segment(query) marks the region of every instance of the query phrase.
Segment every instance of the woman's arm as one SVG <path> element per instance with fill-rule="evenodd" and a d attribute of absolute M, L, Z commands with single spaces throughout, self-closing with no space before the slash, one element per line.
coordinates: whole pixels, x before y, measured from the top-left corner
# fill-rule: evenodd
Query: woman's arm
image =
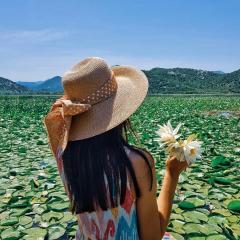
<path fill-rule="evenodd" d="M 164 234 L 168 225 L 172 208 L 173 201 L 176 188 L 178 182 L 179 174 L 171 175 L 171 173 L 167 170 L 166 170 L 162 185 L 162 187 L 159 195 L 157 199 L 158 210 L 159 214 L 161 228 L 161 232 Z"/>
<path fill-rule="evenodd" d="M 150 185 L 150 177 L 147 171 L 148 169 L 144 161 L 144 160 L 138 158 L 133 165 L 135 165 L 136 175 L 137 179 L 140 189 L 141 193 L 141 197 L 137 201 L 137 211 L 140 234 L 141 239 L 146 240 L 150 239 L 153 240 L 160 240 L 164 235 L 169 222 L 170 215 L 171 213 L 174 195 L 178 181 L 179 176 L 182 170 L 186 169 L 188 163 L 184 162 L 180 162 L 174 157 L 167 159 L 166 164 L 166 169 L 161 190 L 159 195 L 156 200 L 157 190 L 157 180 L 156 175 L 155 162 L 151 154 L 147 153 L 147 157 L 151 163 L 153 176 L 153 187 L 151 191 L 149 191 Z"/>

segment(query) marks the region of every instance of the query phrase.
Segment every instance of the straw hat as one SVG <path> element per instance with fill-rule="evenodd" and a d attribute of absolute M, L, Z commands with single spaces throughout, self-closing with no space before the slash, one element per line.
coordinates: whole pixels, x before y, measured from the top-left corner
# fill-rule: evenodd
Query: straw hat
<path fill-rule="evenodd" d="M 62 78 L 62 83 L 64 90 L 64 95 L 60 98 L 56 100 L 48 114 L 44 117 L 43 121 L 46 128 L 51 149 L 54 154 L 58 154 L 58 150 L 64 151 L 68 141 L 80 140 L 92 137 L 107 131 L 120 124 L 136 111 L 143 101 L 148 91 L 148 82 L 147 78 L 143 72 L 131 66 L 119 66 L 109 67 L 105 61 L 101 58 L 95 57 L 89 57 L 73 66 L 69 71 L 65 72 Z"/>

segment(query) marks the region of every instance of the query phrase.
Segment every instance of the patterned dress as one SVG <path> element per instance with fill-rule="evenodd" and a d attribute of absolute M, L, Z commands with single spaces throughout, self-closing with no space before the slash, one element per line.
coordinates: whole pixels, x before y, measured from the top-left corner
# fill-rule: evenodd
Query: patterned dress
<path fill-rule="evenodd" d="M 79 228 L 78 229 L 75 236 L 75 240 L 89 240 L 87 239 L 96 240 L 138 240 L 139 238 L 137 226 L 137 218 L 136 205 L 135 200 L 130 188 L 130 182 L 128 176 L 127 181 L 126 195 L 124 203 L 115 208 L 109 209 L 104 211 L 100 209 L 94 212 L 85 212 L 77 215 Z M 57 164 L 59 173 L 66 190 L 66 181 L 64 175 L 62 159 L 62 152 L 60 147 L 58 147 L 56 156 L 57 158 Z M 162 240 L 168 240 L 173 239 L 170 234 L 166 232 Z M 129 153 L 129 149 L 125 148 L 128 155 Z"/>

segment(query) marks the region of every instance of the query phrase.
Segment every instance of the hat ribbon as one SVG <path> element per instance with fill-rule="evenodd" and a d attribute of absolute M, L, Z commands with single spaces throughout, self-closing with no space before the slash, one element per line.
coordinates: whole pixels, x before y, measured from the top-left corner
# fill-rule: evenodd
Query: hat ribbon
<path fill-rule="evenodd" d="M 97 90 L 84 99 L 78 100 L 70 100 L 67 95 L 64 95 L 55 101 L 52 106 L 48 114 L 44 117 L 43 122 L 45 127 L 47 131 L 48 139 L 50 144 L 50 148 L 54 156 L 59 159 L 61 153 L 63 152 L 67 145 L 72 118 L 72 116 L 76 115 L 81 114 L 87 111 L 94 105 L 99 102 L 103 101 L 112 96 L 112 94 L 116 92 L 117 86 L 114 75 L 114 73 L 111 78 Z"/>
<path fill-rule="evenodd" d="M 74 102 L 69 99 L 67 99 L 66 95 L 65 95 L 60 98 L 56 100 L 54 104 L 52 106 L 50 111 L 44 118 L 44 124 L 47 130 L 48 138 L 50 144 L 50 148 L 54 156 L 57 157 L 59 149 L 60 150 L 64 150 L 67 144 L 67 141 L 72 118 L 72 116 L 83 113 L 89 109 L 90 109 L 91 105 L 89 104 L 84 103 Z"/>

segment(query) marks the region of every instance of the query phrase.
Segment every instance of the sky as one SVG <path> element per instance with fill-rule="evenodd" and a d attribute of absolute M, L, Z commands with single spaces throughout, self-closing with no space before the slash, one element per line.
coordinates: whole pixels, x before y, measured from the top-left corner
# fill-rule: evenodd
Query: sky
<path fill-rule="evenodd" d="M 45 80 L 57 75 L 61 75 L 75 64 L 87 57 L 96 56 L 104 58 L 109 65 L 131 65 L 146 70 L 156 67 L 170 68 L 177 67 L 193 68 L 207 70 L 218 70 L 229 72 L 240 69 L 240 0 L 203 0 L 199 1 L 193 0 L 123 0 L 119 1 L 95 0 L 90 1 L 74 0 L 1 0 L 0 5 L 0 76 L 16 81 L 34 81 Z"/>

